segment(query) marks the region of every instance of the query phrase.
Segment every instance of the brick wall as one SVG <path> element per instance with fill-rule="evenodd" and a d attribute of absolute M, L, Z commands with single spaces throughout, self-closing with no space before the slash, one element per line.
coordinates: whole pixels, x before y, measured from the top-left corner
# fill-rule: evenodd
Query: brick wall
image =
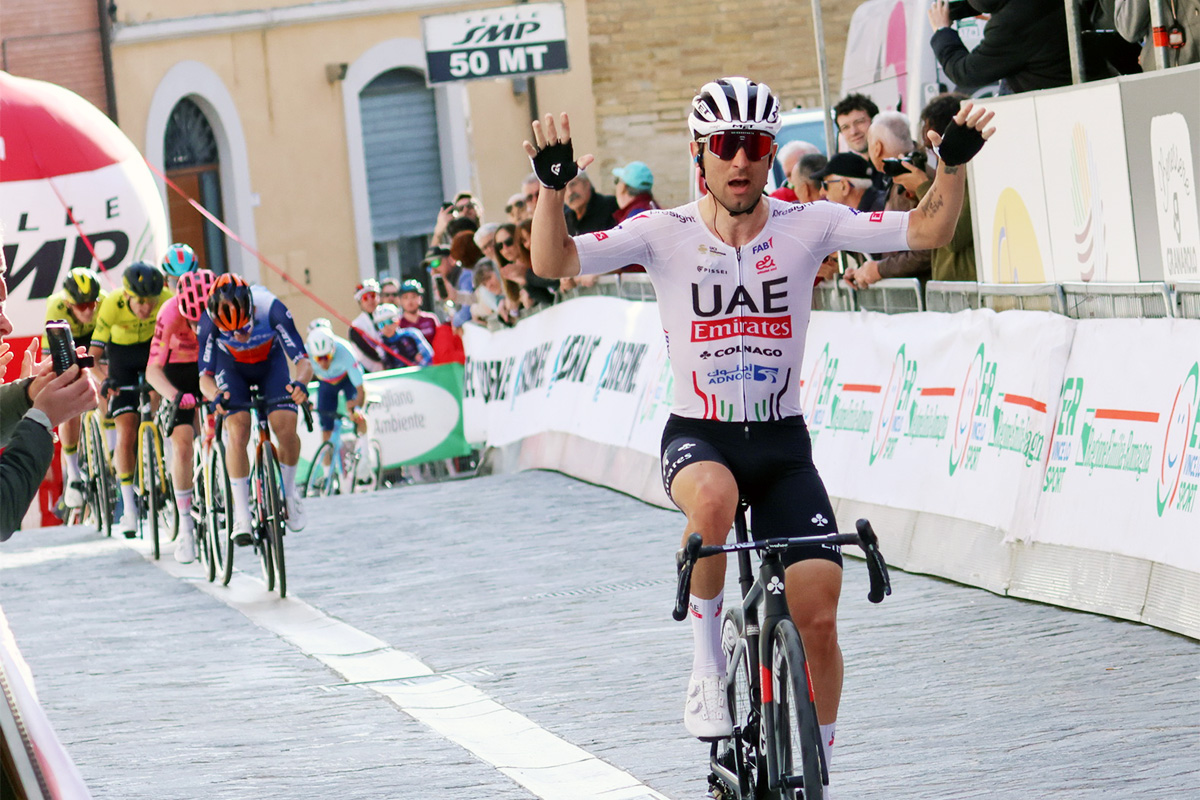
<path fill-rule="evenodd" d="M 104 111 L 108 111 L 99 27 L 98 4 L 93 0 L 0 0 L 0 68 L 14 75 L 50 82 L 72 90 Z"/>
<path fill-rule="evenodd" d="M 635 159 L 645 161 L 655 174 L 655 196 L 666 207 L 688 200 L 689 160 L 686 115 L 691 98 L 704 82 L 727 75 L 742 75 L 768 84 L 781 98 L 784 109 L 820 106 L 820 86 L 810 3 L 805 0 L 741 0 L 735 3 L 713 0 L 588 0 L 587 7 L 598 137 L 597 164 L 589 170 L 596 185 L 608 194 L 612 191 L 610 169 Z M 824 0 L 822 8 L 831 94 L 836 102 L 848 24 L 857 2 L 850 0 Z"/>

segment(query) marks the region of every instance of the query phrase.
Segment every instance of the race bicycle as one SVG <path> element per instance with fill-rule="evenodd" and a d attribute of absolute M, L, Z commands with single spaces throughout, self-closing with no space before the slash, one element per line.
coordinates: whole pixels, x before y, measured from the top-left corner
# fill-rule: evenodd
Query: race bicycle
<path fill-rule="evenodd" d="M 106 536 L 112 536 L 112 526 L 116 517 L 116 507 L 119 494 L 119 485 L 104 438 L 99 410 L 92 409 L 82 416 L 79 446 L 80 481 L 84 500 L 82 507 L 69 510 L 68 524 L 91 523 Z"/>
<path fill-rule="evenodd" d="M 704 546 L 700 534 L 694 532 L 677 555 L 678 585 L 673 619 L 685 619 L 692 572 L 697 559 L 736 551 L 743 606 L 727 608 L 722 621 L 722 647 L 727 661 L 726 686 L 728 708 L 734 724 L 732 736 L 711 743 L 709 784 L 711 796 L 717 800 L 824 800 L 829 771 L 824 760 L 814 695 L 802 640 L 791 618 L 784 587 L 783 553 L 793 545 L 857 545 L 864 551 L 871 584 L 868 599 L 877 604 L 892 592 L 886 564 L 879 550 L 877 537 L 866 519 L 857 520 L 857 533 L 832 533 L 824 535 L 749 541 L 743 500 L 739 505 L 735 519 L 736 543 Z M 757 578 L 751 566 L 751 550 L 761 553 Z"/>
<path fill-rule="evenodd" d="M 268 591 L 278 590 L 281 598 L 286 597 L 287 578 L 284 548 L 287 514 L 281 471 L 275 446 L 270 437 L 266 397 L 257 386 L 251 386 L 251 410 L 258 433 L 250 475 L 250 491 L 253 549 L 259 555 L 264 582 Z M 232 493 L 229 487 L 224 445 L 220 445 L 212 451 L 220 457 L 220 473 L 210 476 L 209 489 L 222 488 L 222 516 L 227 522 L 223 564 L 223 583 L 227 586 L 232 577 L 235 545 L 232 536 Z M 216 420 L 215 441 L 220 443 L 225 415 L 221 413 Z M 312 407 L 307 403 L 302 405 L 308 430 L 312 430 Z M 208 501 L 215 502 L 217 493 L 214 489 Z M 219 480 L 224 482 L 224 488 L 219 486 Z"/>
<path fill-rule="evenodd" d="M 365 449 L 360 450 L 358 433 L 352 416 L 338 412 L 330 439 L 322 443 L 310 461 L 306 477 L 301 490 L 305 497 L 374 491 L 380 488 L 382 473 L 382 454 L 379 442 L 371 436 L 369 427 L 363 435 L 368 440 Z M 372 396 L 366 401 L 365 412 L 380 401 Z"/>
<path fill-rule="evenodd" d="M 142 538 L 151 540 L 153 559 L 159 560 L 161 552 L 161 531 L 165 530 L 172 541 L 177 537 L 179 521 L 173 487 L 164 457 L 164 442 L 173 428 L 178 398 L 166 403 L 160 403 L 157 413 L 154 408 L 152 389 L 143 372 L 139 372 L 136 384 L 127 386 L 109 385 L 106 390 L 116 392 L 133 390 L 138 394 L 137 408 L 139 416 L 136 447 L 136 487 L 138 527 Z"/>

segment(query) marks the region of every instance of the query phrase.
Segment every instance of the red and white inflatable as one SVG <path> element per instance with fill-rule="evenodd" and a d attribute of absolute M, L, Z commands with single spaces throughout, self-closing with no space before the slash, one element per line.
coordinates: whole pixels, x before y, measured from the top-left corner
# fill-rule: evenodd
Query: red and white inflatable
<path fill-rule="evenodd" d="M 8 268 L 8 314 L 15 327 L 15 337 L 39 335 L 44 322 L 46 297 L 59 290 L 64 273 L 75 266 L 92 266 L 107 271 L 102 282 L 108 289 L 119 285 L 120 270 L 136 260 L 158 261 L 168 244 L 165 211 L 153 177 L 136 147 L 109 118 L 86 100 L 64 88 L 49 83 L 13 76 L 0 70 L 0 235 Z"/>

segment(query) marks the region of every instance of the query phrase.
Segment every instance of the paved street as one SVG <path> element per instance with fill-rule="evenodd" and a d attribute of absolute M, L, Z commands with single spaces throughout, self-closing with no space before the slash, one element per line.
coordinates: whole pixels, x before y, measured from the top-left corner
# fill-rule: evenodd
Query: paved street
<path fill-rule="evenodd" d="M 280 602 L 256 586 L 257 562 L 240 549 L 238 586 L 209 592 L 197 565 L 155 567 L 137 549 L 82 529 L 21 533 L 0 547 L 0 603 L 33 671 L 43 705 L 97 798 L 520 798 L 556 796 L 536 763 L 561 749 L 585 783 L 629 779 L 631 786 L 604 796 L 702 798 L 707 747 L 686 738 L 679 718 L 691 655 L 689 627 L 670 619 L 680 515 L 553 473 L 535 472 L 408 487 L 363 497 L 309 501 L 309 529 L 288 538 L 289 600 Z M 893 572 L 894 595 L 880 606 L 869 605 L 864 565 L 849 559 L 840 621 L 848 671 L 833 769 L 836 798 L 1180 798 L 1200 796 L 1200 643 L 1144 626 L 1018 601 L 926 577 Z M 431 698 L 443 691 L 486 709 L 490 723 L 465 728 Z M 493 726 L 508 749 L 499 756 Z M 343 644 L 336 655 L 320 637 Z"/>

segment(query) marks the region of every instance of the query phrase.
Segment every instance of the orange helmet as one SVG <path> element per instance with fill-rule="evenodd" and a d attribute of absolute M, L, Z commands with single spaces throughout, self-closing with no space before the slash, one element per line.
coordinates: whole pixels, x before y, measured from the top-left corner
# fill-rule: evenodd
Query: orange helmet
<path fill-rule="evenodd" d="M 252 321 L 252 302 L 250 284 L 240 276 L 228 273 L 218 276 L 213 284 L 207 303 L 208 312 L 217 328 L 227 332 L 240 330 L 248 326 Z"/>

